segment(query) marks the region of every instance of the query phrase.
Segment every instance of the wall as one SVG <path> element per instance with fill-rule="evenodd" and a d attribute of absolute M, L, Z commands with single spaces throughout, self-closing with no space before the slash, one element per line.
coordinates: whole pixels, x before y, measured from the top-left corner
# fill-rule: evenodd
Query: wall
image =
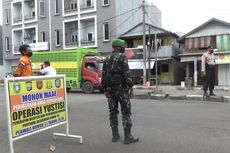
<path fill-rule="evenodd" d="M 2 36 L 2 27 L 0 24 L 0 65 L 3 65 L 3 50 L 2 39 L 3 41 Z"/>
<path fill-rule="evenodd" d="M 98 50 L 102 52 L 107 52 L 107 53 L 112 51 L 111 44 L 111 40 L 116 37 L 116 20 L 115 18 L 111 19 L 109 18 L 114 17 L 116 13 L 116 1 L 119 1 L 117 0 L 110 0 L 110 5 L 108 6 L 103 6 L 102 0 L 97 0 L 97 21 L 98 41 Z M 110 26 L 110 41 L 104 41 L 103 38 L 103 21 L 108 22 Z M 109 20 L 106 21 L 104 20 L 109 19 L 111 20 Z"/>
<path fill-rule="evenodd" d="M 131 12 L 116 18 L 116 21 L 117 25 L 123 24 L 117 29 L 117 35 L 120 35 L 132 28 L 143 21 L 142 8 L 137 12 L 136 11 L 136 10 L 131 11 Z M 159 9 L 157 7 L 153 6 L 151 7 L 146 7 L 146 11 L 148 15 L 146 15 L 146 23 L 148 23 L 150 24 L 161 28 L 161 13 Z M 126 11 L 134 9 L 142 5 L 142 1 L 132 0 L 126 0 L 128 1 L 120 0 L 115 0 L 117 1 L 116 14 L 120 14 L 126 12 Z M 146 5 L 149 5 L 147 2 Z M 149 19 L 150 18 L 152 19 Z"/>

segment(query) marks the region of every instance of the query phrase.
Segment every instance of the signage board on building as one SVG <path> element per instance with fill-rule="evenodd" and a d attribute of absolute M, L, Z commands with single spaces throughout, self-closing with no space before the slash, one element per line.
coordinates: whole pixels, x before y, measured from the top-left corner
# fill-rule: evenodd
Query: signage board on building
<path fill-rule="evenodd" d="M 49 50 L 49 47 L 48 42 L 41 42 L 39 43 L 35 43 L 29 44 L 30 47 L 32 51 L 44 51 Z"/>
<path fill-rule="evenodd" d="M 230 54 L 221 54 L 217 56 L 216 63 L 219 64 L 230 64 Z"/>

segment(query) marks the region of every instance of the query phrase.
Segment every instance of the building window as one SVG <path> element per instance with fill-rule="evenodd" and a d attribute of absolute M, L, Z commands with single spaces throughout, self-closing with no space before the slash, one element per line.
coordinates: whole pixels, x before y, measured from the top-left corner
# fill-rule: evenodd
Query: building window
<path fill-rule="evenodd" d="M 42 42 L 46 42 L 46 32 L 41 32 L 42 40 Z"/>
<path fill-rule="evenodd" d="M 59 30 L 55 30 L 56 44 L 56 46 L 60 46 L 60 31 Z"/>
<path fill-rule="evenodd" d="M 91 2 L 92 4 L 91 0 L 87 0 L 86 3 L 87 7 L 91 7 Z"/>
<path fill-rule="evenodd" d="M 40 17 L 45 17 L 45 1 L 44 0 L 40 0 L 40 6 L 39 4 L 40 8 Z"/>
<path fill-rule="evenodd" d="M 78 35 L 75 35 L 75 41 L 78 42 Z"/>
<path fill-rule="evenodd" d="M 78 42 L 78 36 L 76 35 L 71 35 L 71 39 L 72 43 Z"/>
<path fill-rule="evenodd" d="M 110 35 L 109 31 L 110 31 L 109 23 L 108 22 L 104 22 L 106 23 L 103 23 L 103 35 L 104 41 L 109 41 L 110 39 Z"/>
<path fill-rule="evenodd" d="M 93 33 L 88 33 L 88 41 L 93 41 Z"/>
<path fill-rule="evenodd" d="M 9 48 L 9 37 L 5 37 L 5 47 L 6 51 L 7 51 L 11 50 Z"/>
<path fill-rule="evenodd" d="M 109 0 L 103 0 L 103 6 L 108 6 L 109 4 Z"/>
<path fill-rule="evenodd" d="M 5 12 L 5 24 L 9 24 L 9 9 L 5 9 L 4 14 Z"/>
<path fill-rule="evenodd" d="M 59 9 L 59 0 L 55 0 L 55 15 L 59 15 L 60 14 Z"/>

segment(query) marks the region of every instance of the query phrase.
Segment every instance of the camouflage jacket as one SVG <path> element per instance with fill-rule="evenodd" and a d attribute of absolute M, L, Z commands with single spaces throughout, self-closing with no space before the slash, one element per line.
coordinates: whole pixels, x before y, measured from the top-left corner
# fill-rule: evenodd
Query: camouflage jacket
<path fill-rule="evenodd" d="M 102 79 L 101 83 L 102 87 L 105 91 L 109 88 L 115 86 L 120 86 L 127 88 L 132 88 L 133 84 L 132 79 L 130 75 L 129 65 L 128 64 L 128 60 L 126 56 L 118 51 L 113 51 L 110 57 L 107 57 L 103 65 L 102 75 Z"/>

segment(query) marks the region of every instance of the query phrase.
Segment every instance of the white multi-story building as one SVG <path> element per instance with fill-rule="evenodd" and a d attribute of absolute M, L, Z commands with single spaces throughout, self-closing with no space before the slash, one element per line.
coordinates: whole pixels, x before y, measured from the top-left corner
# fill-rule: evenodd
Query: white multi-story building
<path fill-rule="evenodd" d="M 142 12 L 141 8 L 142 2 L 139 0 L 130 0 L 126 1 L 122 0 L 3 0 L 3 51 L 3 55 L 7 69 L 12 69 L 17 65 L 17 61 L 20 57 L 18 50 L 20 45 L 25 44 L 29 44 L 33 51 L 52 50 L 64 50 L 75 49 L 79 47 L 92 48 L 98 48 L 99 51 L 104 52 L 109 52 L 111 49 L 111 40 L 116 37 L 120 36 L 142 22 Z M 147 7 L 146 13 L 153 18 L 150 20 L 155 22 L 153 23 L 148 20 L 146 21 L 155 26 L 161 27 L 161 12 L 157 7 L 152 5 L 153 6 Z"/>

